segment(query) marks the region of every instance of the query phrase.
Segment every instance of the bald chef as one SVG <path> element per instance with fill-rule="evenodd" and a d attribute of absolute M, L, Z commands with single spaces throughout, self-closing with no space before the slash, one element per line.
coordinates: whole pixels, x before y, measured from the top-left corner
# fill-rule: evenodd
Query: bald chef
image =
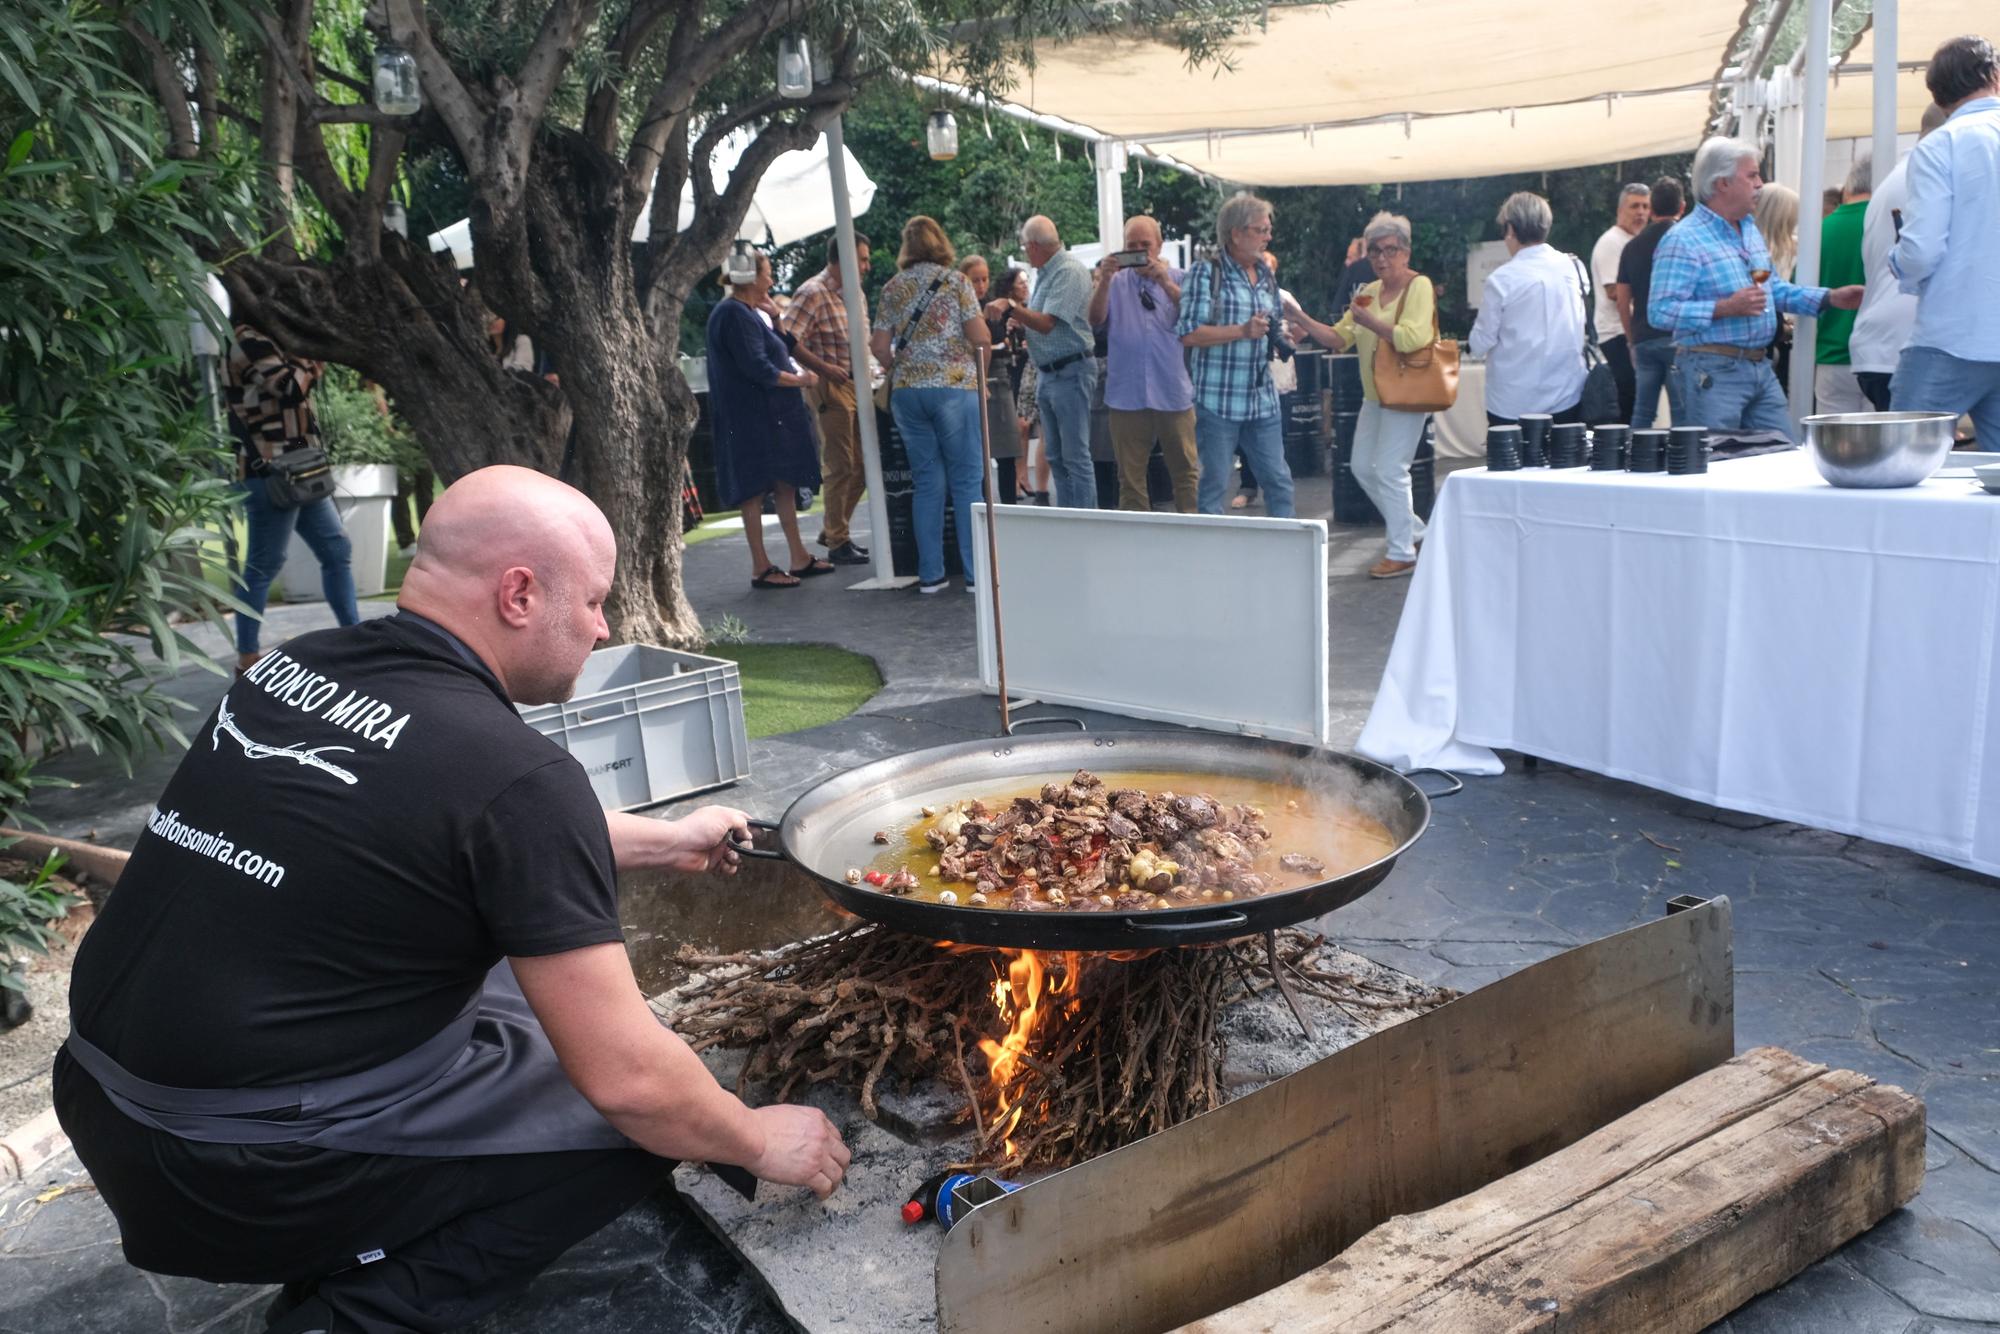
<path fill-rule="evenodd" d="M 430 510 L 394 616 L 296 638 L 242 674 L 198 732 L 74 965 L 71 1034 L 54 1067 L 58 1116 L 120 1225 L 126 1258 L 139 1268 L 221 1282 L 284 1283 L 268 1328 L 287 1334 L 449 1330 L 491 1309 L 567 1248 L 661 1186 L 678 1158 L 739 1165 L 761 1179 L 832 1193 L 850 1158 L 835 1127 L 814 1108 L 744 1106 L 648 1010 L 623 949 L 614 874 L 633 867 L 734 871 L 728 838 L 749 833 L 741 812 L 708 806 L 675 823 L 601 812 L 580 764 L 522 722 L 513 706 L 566 700 L 592 648 L 602 641 L 617 548 L 605 518 L 583 494 L 529 469 L 492 466 L 454 483 Z"/>

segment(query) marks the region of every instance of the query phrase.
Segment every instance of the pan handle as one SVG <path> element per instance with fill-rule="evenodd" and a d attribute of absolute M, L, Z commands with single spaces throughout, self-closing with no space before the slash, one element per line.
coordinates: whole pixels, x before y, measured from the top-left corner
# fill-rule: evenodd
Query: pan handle
<path fill-rule="evenodd" d="M 1167 935 L 1241 927 L 1248 924 L 1248 917 L 1240 911 L 1231 911 L 1197 920 L 1168 923 L 1164 922 L 1147 922 L 1130 917 L 1124 918 L 1124 924 L 1137 931 Z"/>
<path fill-rule="evenodd" d="M 730 848 L 741 856 L 760 859 L 783 860 L 785 855 L 781 850 L 768 850 L 757 848 L 752 841 L 738 841 L 732 834 L 725 837 L 725 841 Z M 776 822 L 751 816 L 747 821 L 753 832 L 752 839 L 754 840 L 754 831 L 776 831 L 781 826 Z"/>
<path fill-rule="evenodd" d="M 1420 767 L 1406 772 L 1405 777 L 1413 778 L 1418 774 L 1436 774 L 1446 779 L 1452 785 L 1439 793 L 1424 793 L 1430 800 L 1435 801 L 1457 794 L 1464 789 L 1464 781 L 1453 773 L 1442 769 L 1427 767 Z"/>
<path fill-rule="evenodd" d="M 1069 716 L 1052 716 L 1012 720 L 1008 730 L 1008 736 L 1023 728 L 1040 725 L 1053 726 L 1073 726 L 1080 731 L 1088 731 L 1087 726 L 1082 719 Z"/>

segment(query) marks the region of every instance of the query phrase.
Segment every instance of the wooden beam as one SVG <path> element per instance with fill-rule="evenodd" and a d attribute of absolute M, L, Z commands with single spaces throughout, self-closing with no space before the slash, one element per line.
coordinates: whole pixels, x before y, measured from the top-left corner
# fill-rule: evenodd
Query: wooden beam
<path fill-rule="evenodd" d="M 1473 1334 L 1556 1329 L 1608 1334 L 1695 1333 L 1849 1241 L 1915 1196 L 1924 1175 L 1925 1110 L 1918 1098 L 1850 1071 L 1831 1071 L 1776 1048 L 1761 1048 L 1699 1076 L 1546 1159 L 1443 1206 L 1389 1220 L 1333 1260 L 1279 1288 L 1186 1327 L 1185 1334 L 1359 1334 L 1396 1329 Z"/>

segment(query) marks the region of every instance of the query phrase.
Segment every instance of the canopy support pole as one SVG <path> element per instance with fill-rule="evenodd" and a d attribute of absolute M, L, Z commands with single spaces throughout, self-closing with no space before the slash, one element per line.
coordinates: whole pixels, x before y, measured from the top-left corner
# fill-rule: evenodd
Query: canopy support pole
<path fill-rule="evenodd" d="M 1099 241 L 1107 254 L 1122 248 L 1125 214 L 1122 179 L 1128 156 L 1123 142 L 1102 138 L 1092 144 L 1096 176 Z"/>
<path fill-rule="evenodd" d="M 1899 66 L 1897 40 L 1898 0 L 1876 0 L 1872 15 L 1873 42 L 1877 53 L 1872 70 L 1873 92 L 1872 185 L 1879 190 L 1897 161 L 1897 123 Z"/>
<path fill-rule="evenodd" d="M 1807 40 L 1800 75 L 1802 82 L 1802 120 L 1800 144 L 1798 255 L 1792 282 L 1805 287 L 1817 286 L 1821 245 L 1821 200 L 1825 171 L 1831 17 L 1834 0 L 1808 0 Z M 1796 318 L 1790 366 L 1789 403 L 1794 424 L 1812 411 L 1817 320 L 1802 316 Z"/>
<path fill-rule="evenodd" d="M 845 166 L 844 117 L 836 115 L 828 127 L 828 164 L 836 216 L 842 295 L 847 312 L 850 361 L 856 405 L 858 439 L 862 453 L 869 514 L 873 576 L 849 586 L 850 590 L 897 589 L 916 582 L 915 577 L 897 577 L 894 572 L 887 501 L 885 496 L 876 415 L 869 374 L 868 326 L 855 246 L 855 234 Z"/>

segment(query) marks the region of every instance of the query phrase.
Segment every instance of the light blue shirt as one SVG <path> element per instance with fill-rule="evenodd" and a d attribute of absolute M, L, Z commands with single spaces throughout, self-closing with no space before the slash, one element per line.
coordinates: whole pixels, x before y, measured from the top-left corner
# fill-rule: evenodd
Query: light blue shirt
<path fill-rule="evenodd" d="M 1920 297 L 1911 345 L 1935 348 L 1967 361 L 2000 362 L 2000 98 L 1984 97 L 1965 103 L 1940 127 L 1917 145 L 1908 159 L 1908 193 L 1900 239 L 1890 254 L 1889 264 L 1903 291 Z"/>
<path fill-rule="evenodd" d="M 1062 358 L 1092 352 L 1095 338 L 1087 317 L 1092 284 L 1088 269 L 1066 249 L 1058 250 L 1039 271 L 1028 307 L 1056 318 L 1055 327 L 1045 335 L 1023 326 L 1030 356 L 1038 367 L 1045 367 Z"/>

